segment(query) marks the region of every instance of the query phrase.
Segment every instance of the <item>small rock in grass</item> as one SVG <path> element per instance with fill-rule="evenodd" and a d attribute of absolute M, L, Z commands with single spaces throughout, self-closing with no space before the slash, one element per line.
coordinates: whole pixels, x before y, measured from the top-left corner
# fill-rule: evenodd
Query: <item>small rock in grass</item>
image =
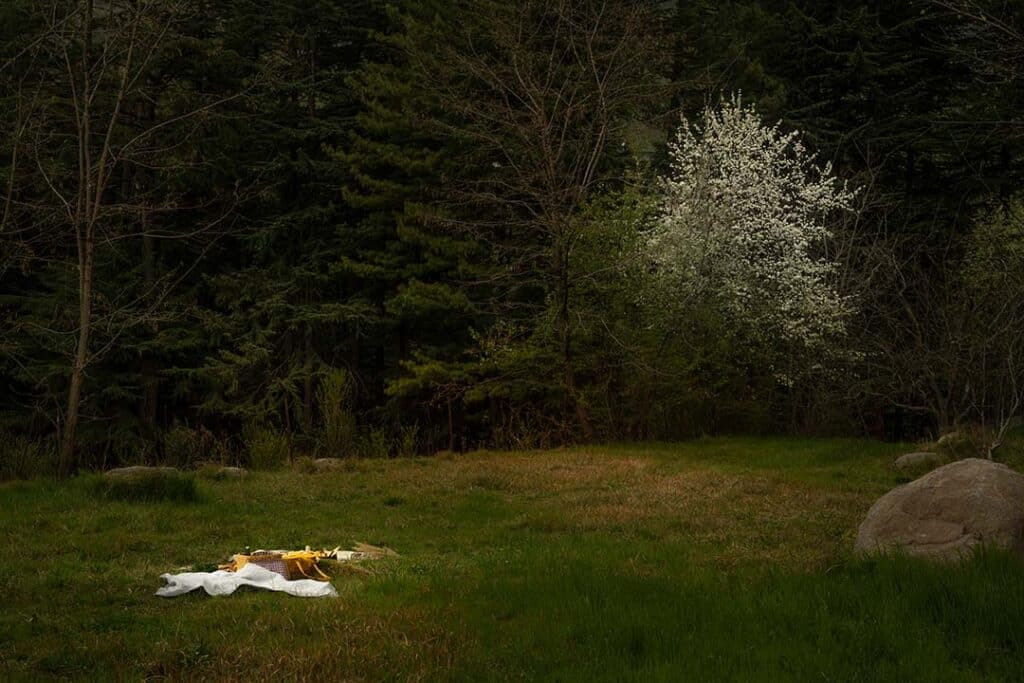
<path fill-rule="evenodd" d="M 346 468 L 346 460 L 339 458 L 318 458 L 313 462 L 316 472 L 325 472 L 340 471 Z"/>
<path fill-rule="evenodd" d="M 953 431 L 940 436 L 936 443 L 940 446 L 944 446 L 959 440 L 963 438 L 959 432 Z"/>
<path fill-rule="evenodd" d="M 177 468 L 173 467 L 165 466 L 156 467 L 152 466 L 127 466 L 129 467 L 116 468 L 105 472 L 105 476 L 116 478 L 131 477 L 152 474 L 168 474 L 180 472 Z"/>
<path fill-rule="evenodd" d="M 241 467 L 225 466 L 219 468 L 218 473 L 221 477 L 234 479 L 246 477 L 249 471 Z"/>
<path fill-rule="evenodd" d="M 1024 557 L 1024 476 L 1005 465 L 982 459 L 970 458 L 943 466 L 882 496 L 871 508 L 858 530 L 855 549 L 859 553 L 895 551 L 940 560 L 957 560 L 970 554 L 976 547 L 986 546 L 1008 549 Z"/>
<path fill-rule="evenodd" d="M 988 452 L 988 447 L 992 441 L 992 436 L 979 427 L 966 427 L 960 430 L 945 434 L 935 443 L 933 450 L 951 460 L 983 456 Z"/>
<path fill-rule="evenodd" d="M 893 464 L 896 469 L 906 472 L 912 471 L 915 472 L 933 469 L 944 464 L 946 460 L 937 453 L 927 452 L 916 452 L 906 454 L 897 458 Z"/>

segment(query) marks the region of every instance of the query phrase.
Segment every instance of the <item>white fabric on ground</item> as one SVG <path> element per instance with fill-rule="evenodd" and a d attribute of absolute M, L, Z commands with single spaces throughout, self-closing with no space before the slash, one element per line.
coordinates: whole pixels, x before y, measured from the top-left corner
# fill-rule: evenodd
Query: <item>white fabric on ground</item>
<path fill-rule="evenodd" d="M 337 591 L 329 582 L 307 579 L 289 581 L 279 574 L 254 564 L 247 564 L 237 572 L 231 572 L 220 570 L 208 573 L 200 572 L 192 572 L 177 574 L 164 574 L 160 577 L 166 581 L 167 585 L 157 590 L 156 595 L 163 597 L 175 597 L 202 588 L 208 594 L 214 596 L 230 595 L 241 586 L 250 586 L 267 590 L 284 592 L 297 597 L 337 597 Z"/>

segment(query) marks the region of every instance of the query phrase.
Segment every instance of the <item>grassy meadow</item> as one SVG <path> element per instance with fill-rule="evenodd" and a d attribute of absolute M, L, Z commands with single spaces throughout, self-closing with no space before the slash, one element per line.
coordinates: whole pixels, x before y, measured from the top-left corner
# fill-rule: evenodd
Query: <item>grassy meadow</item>
<path fill-rule="evenodd" d="M 866 441 L 730 438 L 676 444 L 593 447 L 529 453 L 479 453 L 396 460 L 356 460 L 344 471 L 316 474 L 293 470 L 254 473 L 242 480 L 198 479 L 198 499 L 152 502 L 111 499 L 87 476 L 68 482 L 14 482 L 0 485 L 0 678 L 115 680 L 429 680 L 696 681 L 709 680 L 884 681 L 1024 681 L 1024 571 L 1013 558 L 989 554 L 956 569 L 902 559 L 855 560 L 850 553 L 857 526 L 873 500 L 901 481 L 889 463 L 907 447 Z M 170 600 L 153 597 L 161 574 L 190 564 L 201 570 L 246 547 L 333 547 L 358 541 L 391 547 L 401 556 L 340 569 L 333 578 L 341 598 L 312 600 L 247 590 L 219 599 L 196 593 Z"/>

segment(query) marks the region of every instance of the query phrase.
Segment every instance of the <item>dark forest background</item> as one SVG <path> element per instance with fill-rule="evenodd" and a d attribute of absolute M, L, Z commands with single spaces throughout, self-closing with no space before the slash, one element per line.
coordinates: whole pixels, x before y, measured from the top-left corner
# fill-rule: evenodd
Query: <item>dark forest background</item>
<path fill-rule="evenodd" d="M 592 440 L 672 439 L 723 432 L 837 434 L 913 440 L 968 422 L 999 429 L 1020 411 L 1024 220 L 1021 204 L 1024 4 L 991 0 L 703 0 L 649 3 L 620 0 L 257 1 L 5 0 L 0 10 L 0 425 L 8 453 L 39 470 L 103 467 L 132 460 L 186 465 L 196 460 L 313 455 L 381 455 L 488 447 L 543 447 Z M 780 121 L 857 189 L 859 216 L 835 235 L 840 287 L 857 304 L 842 354 L 828 363 L 746 338 L 711 311 L 665 309 L 646 300 L 643 272 L 623 266 L 649 218 L 666 161 L 665 142 L 681 120 L 736 92 L 769 122 Z"/>

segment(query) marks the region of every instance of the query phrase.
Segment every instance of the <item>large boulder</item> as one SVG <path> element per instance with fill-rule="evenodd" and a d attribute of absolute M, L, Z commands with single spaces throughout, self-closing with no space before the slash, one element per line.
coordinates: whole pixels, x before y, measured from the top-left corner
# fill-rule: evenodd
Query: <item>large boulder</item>
<path fill-rule="evenodd" d="M 859 527 L 855 548 L 858 553 L 900 551 L 909 555 L 948 560 L 962 557 L 981 544 L 1010 549 L 1024 557 L 1024 476 L 1004 465 L 977 458 L 971 458 L 948 464 L 891 491 L 876 501 Z"/>

